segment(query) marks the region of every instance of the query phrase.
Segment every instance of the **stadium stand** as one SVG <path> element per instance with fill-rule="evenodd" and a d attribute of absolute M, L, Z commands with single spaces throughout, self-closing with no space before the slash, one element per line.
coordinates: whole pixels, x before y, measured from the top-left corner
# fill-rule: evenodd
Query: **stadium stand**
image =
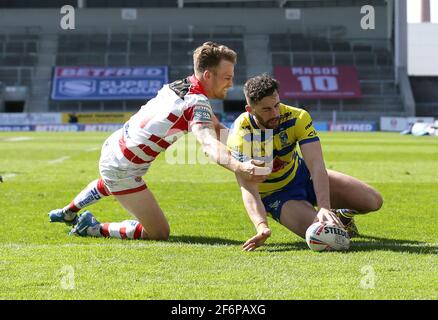
<path fill-rule="evenodd" d="M 183 6 L 189 8 L 198 8 L 202 7 L 215 8 L 254 8 L 291 7 L 296 8 L 345 6 L 359 6 L 368 4 L 375 5 L 386 5 L 386 0 L 380 0 L 313 0 L 311 1 L 307 0 L 279 1 L 273 0 L 269 1 L 252 0 L 238 1 L 190 0 L 183 0 Z M 0 2 L 0 7 L 9 8 L 59 8 L 59 0 L 4 0 Z M 144 7 L 155 8 L 173 8 L 179 6 L 179 0 L 130 0 L 129 7 L 144 8 Z M 87 8 L 122 8 L 127 7 L 128 1 L 124 0 L 86 0 Z M 78 2 L 75 0 L 64 0 L 61 4 L 75 6 Z"/>
<path fill-rule="evenodd" d="M 244 38 L 244 29 L 233 26 L 227 27 L 222 26 L 218 28 L 213 26 L 208 30 L 203 29 L 202 34 L 195 31 L 175 34 L 170 30 L 165 33 L 130 33 L 132 32 L 113 34 L 109 32 L 102 34 L 71 34 L 67 33 L 59 35 L 56 56 L 56 66 L 91 66 L 112 67 L 135 66 L 165 65 L 169 66 L 169 81 L 174 81 L 185 77 L 193 71 L 192 60 L 193 49 L 206 41 L 213 41 L 230 46 L 239 54 L 239 63 L 236 67 L 235 74 L 235 82 L 242 85 L 246 80 Z M 50 111 L 82 111 L 87 110 L 92 111 L 107 111 L 113 108 L 114 103 L 102 102 L 92 110 L 82 102 L 73 103 L 69 102 L 56 102 L 52 101 L 50 105 Z M 124 111 L 135 111 L 145 101 L 139 101 L 135 104 L 122 101 L 118 106 Z"/>
<path fill-rule="evenodd" d="M 0 33 L 0 81 L 8 85 L 24 85 L 29 86 L 31 83 L 32 73 L 37 62 L 37 56 L 39 49 L 39 35 L 30 33 L 20 33 L 16 31 L 13 34 L 9 33 Z"/>
<path fill-rule="evenodd" d="M 271 34 L 269 38 L 273 66 L 331 66 L 354 65 L 357 69 L 361 88 L 363 95 L 362 99 L 354 100 L 338 99 L 307 101 L 292 100 L 287 102 L 294 105 L 303 105 L 308 109 L 318 113 L 319 117 L 329 121 L 331 115 L 331 111 L 336 110 L 349 117 L 345 120 L 359 120 L 363 118 L 371 118 L 378 112 L 391 113 L 399 113 L 404 111 L 399 94 L 399 90 L 395 80 L 393 62 L 389 40 L 363 39 L 359 40 L 351 39 L 331 39 L 308 35 L 290 33 L 292 34 Z M 356 112 L 353 110 L 362 110 Z"/>
<path fill-rule="evenodd" d="M 186 23 L 183 29 L 177 19 L 166 21 L 166 27 L 152 21 L 107 26 L 97 21 L 95 27 L 88 26 L 72 31 L 28 26 L 22 31 L 2 28 L 0 32 L 0 81 L 8 86 L 25 86 L 29 88 L 29 97 L 24 111 L 35 112 L 135 111 L 144 101 L 130 100 L 108 101 L 55 101 L 49 99 L 53 66 L 84 66 L 109 67 L 164 65 L 169 67 L 169 81 L 180 79 L 192 72 L 191 58 L 193 49 L 205 41 L 211 40 L 228 45 L 238 52 L 238 64 L 235 71 L 235 88 L 221 110 L 234 114 L 242 104 L 241 88 L 247 78 L 261 72 L 272 73 L 275 66 L 336 66 L 351 65 L 357 68 L 362 95 L 360 99 L 331 99 L 289 100 L 285 102 L 311 110 L 316 120 L 330 120 L 334 111 L 338 111 L 338 119 L 347 121 L 370 120 L 377 121 L 382 116 L 408 115 L 394 65 L 394 49 L 392 36 L 383 35 L 357 38 L 349 32 L 355 28 L 347 22 L 331 23 L 320 23 L 321 10 L 329 10 L 335 7 L 350 7 L 370 4 L 381 10 L 383 19 L 387 19 L 388 2 L 384 0 L 270 1 L 250 1 L 134 0 L 129 3 L 130 8 L 150 8 L 154 10 L 177 10 L 182 7 L 192 10 L 193 25 Z M 267 30 L 253 26 L 231 19 L 220 24 L 213 18 L 211 24 L 195 20 L 196 12 L 205 8 L 222 10 L 245 9 L 260 13 L 261 8 L 270 11 Z M 276 23 L 274 16 L 279 8 L 301 8 L 314 15 L 305 23 Z M 47 0 L 11 1 L 5 0 L 0 3 L 0 8 L 40 8 L 46 10 L 59 7 L 58 1 Z M 107 8 L 113 15 L 115 8 L 127 7 L 129 2 L 120 0 L 89 0 L 80 2 L 92 10 Z M 78 6 L 78 1 L 70 0 L 63 3 Z M 422 110 L 430 110 L 430 106 L 423 105 Z"/>

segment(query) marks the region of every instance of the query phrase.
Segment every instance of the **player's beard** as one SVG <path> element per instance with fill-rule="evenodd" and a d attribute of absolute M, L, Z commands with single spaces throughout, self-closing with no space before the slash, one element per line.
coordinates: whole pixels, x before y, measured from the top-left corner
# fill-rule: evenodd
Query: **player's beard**
<path fill-rule="evenodd" d="M 275 117 L 277 118 L 274 118 L 270 120 L 269 119 L 265 126 L 265 127 L 269 129 L 277 129 L 279 127 L 280 121 L 280 117 Z"/>
<path fill-rule="evenodd" d="M 279 127 L 280 121 L 280 117 L 278 117 L 272 118 L 266 121 L 263 121 L 261 117 L 256 115 L 255 113 L 258 122 L 264 127 L 267 129 L 276 129 Z"/>

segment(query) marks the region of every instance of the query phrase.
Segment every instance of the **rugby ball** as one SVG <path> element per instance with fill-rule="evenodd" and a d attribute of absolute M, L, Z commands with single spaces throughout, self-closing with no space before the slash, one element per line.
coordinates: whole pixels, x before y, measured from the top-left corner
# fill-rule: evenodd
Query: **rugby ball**
<path fill-rule="evenodd" d="M 350 245 L 350 239 L 348 234 L 346 230 L 334 224 L 317 222 L 309 226 L 306 232 L 306 241 L 310 249 L 314 251 L 329 251 L 348 250 Z"/>

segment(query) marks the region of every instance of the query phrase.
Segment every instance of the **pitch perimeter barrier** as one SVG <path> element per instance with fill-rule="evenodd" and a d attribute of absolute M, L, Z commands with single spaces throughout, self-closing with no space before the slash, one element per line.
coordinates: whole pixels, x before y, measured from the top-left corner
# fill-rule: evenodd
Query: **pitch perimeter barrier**
<path fill-rule="evenodd" d="M 26 125 L 8 125 L 0 124 L 0 132 L 28 132 L 32 131 L 43 132 L 113 132 L 119 129 L 123 126 L 123 123 L 100 123 L 84 124 L 76 123 L 74 124 L 48 124 Z M 328 122 L 314 122 L 315 129 L 319 132 L 331 131 L 360 132 L 367 132 L 378 131 L 378 125 L 374 122 L 348 122 L 336 123 L 336 124 Z M 224 123 L 227 127 L 231 127 L 232 123 Z"/>
<path fill-rule="evenodd" d="M 130 112 L 66 112 L 62 113 L 52 112 L 50 113 L 0 113 L 0 125 L 12 126 L 35 125 L 46 125 L 75 124 L 117 124 L 126 122 L 134 114 Z"/>
<path fill-rule="evenodd" d="M 381 131 L 385 131 L 400 132 L 407 129 L 412 125 L 417 122 L 419 122 L 430 123 L 430 124 L 434 123 L 434 118 L 432 117 L 381 117 L 380 120 L 380 129 Z"/>
<path fill-rule="evenodd" d="M 338 122 L 336 123 L 330 123 L 330 131 L 355 132 L 372 132 L 377 131 L 377 123 L 375 122 Z"/>
<path fill-rule="evenodd" d="M 28 125 L 0 125 L 0 132 L 28 132 L 32 131 L 41 132 L 112 132 L 117 130 L 121 128 L 123 124 L 118 124 L 50 124 Z"/>
<path fill-rule="evenodd" d="M 17 126 L 29 125 L 46 124 L 62 124 L 62 113 L 0 113 L 0 125 Z"/>
<path fill-rule="evenodd" d="M 133 113 L 129 112 L 97 112 L 93 113 L 79 112 L 74 113 L 62 113 L 62 121 L 61 123 L 65 124 L 74 122 L 80 124 L 104 124 L 102 123 L 110 124 L 108 123 L 114 124 L 123 123 L 129 120 Z"/>

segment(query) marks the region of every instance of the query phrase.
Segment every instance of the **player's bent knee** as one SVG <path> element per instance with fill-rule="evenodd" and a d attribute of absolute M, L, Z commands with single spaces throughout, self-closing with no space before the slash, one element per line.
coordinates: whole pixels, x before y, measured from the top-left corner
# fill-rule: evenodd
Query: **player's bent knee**
<path fill-rule="evenodd" d="M 383 199 L 380 193 L 374 190 L 373 191 L 370 198 L 370 211 L 377 211 L 382 207 L 383 203 Z"/>
<path fill-rule="evenodd" d="M 162 241 L 166 241 L 169 239 L 170 233 L 170 228 L 165 228 L 149 233 L 148 234 L 147 238 L 150 240 Z"/>
<path fill-rule="evenodd" d="M 383 205 L 383 199 L 381 195 L 379 194 L 381 193 L 377 193 L 376 196 L 376 206 L 375 211 L 379 210 Z"/>

